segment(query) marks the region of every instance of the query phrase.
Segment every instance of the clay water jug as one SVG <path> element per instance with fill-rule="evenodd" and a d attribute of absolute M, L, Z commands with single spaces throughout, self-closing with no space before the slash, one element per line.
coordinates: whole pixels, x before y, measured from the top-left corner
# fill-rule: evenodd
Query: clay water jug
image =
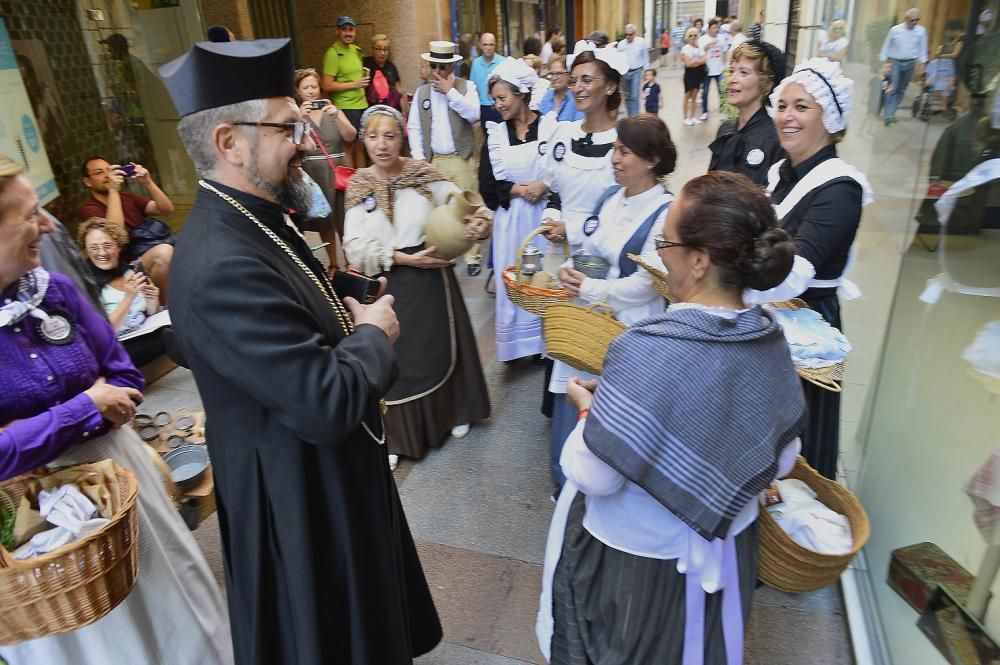
<path fill-rule="evenodd" d="M 436 207 L 430 212 L 425 227 L 426 245 L 437 247 L 435 254 L 441 258 L 452 259 L 462 255 L 472 247 L 474 241 L 465 237 L 465 226 L 475 213 L 484 203 L 479 194 L 469 191 L 451 192 L 445 204 Z"/>

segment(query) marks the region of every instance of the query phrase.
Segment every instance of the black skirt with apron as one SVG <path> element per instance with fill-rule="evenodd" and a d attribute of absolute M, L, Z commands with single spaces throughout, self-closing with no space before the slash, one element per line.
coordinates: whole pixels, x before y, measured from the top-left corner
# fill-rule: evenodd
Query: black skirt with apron
<path fill-rule="evenodd" d="M 486 419 L 490 414 L 489 397 L 469 316 L 452 268 L 426 269 L 395 265 L 385 275 L 389 281 L 385 292 L 395 297 L 394 308 L 400 324 L 400 337 L 395 345 L 400 371 L 399 378 L 385 397 L 388 409 L 385 419 L 388 453 L 421 459 L 431 448 L 440 447 L 454 426 Z M 420 246 L 399 250 L 412 255 L 424 247 Z"/>
<path fill-rule="evenodd" d="M 554 574 L 552 591 L 554 627 L 550 665 L 678 665 L 682 663 L 685 632 L 686 578 L 676 570 L 677 559 L 663 560 L 633 555 L 608 546 L 591 535 L 583 526 L 585 497 L 578 493 L 570 510 L 560 559 Z M 758 559 L 758 526 L 755 522 L 735 538 L 744 626 L 749 619 L 756 582 Z M 727 665 L 722 620 L 723 590 L 706 596 L 704 626 L 705 644 L 704 665 Z"/>
<path fill-rule="evenodd" d="M 803 391 L 809 415 L 807 428 L 801 436 L 803 456 L 810 465 L 825 477 L 836 480 L 839 448 L 840 410 L 841 394 L 827 390 L 802 379 Z M 817 312 L 832 326 L 842 331 L 839 300 L 835 289 L 809 289 L 801 297 L 809 307 Z"/>

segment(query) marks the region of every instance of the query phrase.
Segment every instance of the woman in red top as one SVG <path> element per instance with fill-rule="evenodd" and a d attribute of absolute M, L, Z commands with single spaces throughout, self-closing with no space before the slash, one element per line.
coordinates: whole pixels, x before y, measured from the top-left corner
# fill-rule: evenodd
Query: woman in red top
<path fill-rule="evenodd" d="M 666 66 L 666 60 L 670 45 L 670 35 L 666 28 L 661 29 L 660 42 L 660 53 L 659 66 Z"/>

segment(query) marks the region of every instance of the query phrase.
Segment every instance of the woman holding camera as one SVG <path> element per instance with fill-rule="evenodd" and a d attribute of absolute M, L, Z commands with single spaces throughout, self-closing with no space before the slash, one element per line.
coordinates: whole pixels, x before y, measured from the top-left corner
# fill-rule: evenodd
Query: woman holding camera
<path fill-rule="evenodd" d="M 344 204 L 343 192 L 336 188 L 334 166 L 352 166 L 344 148 L 344 142 L 354 142 L 357 138 L 357 131 L 345 114 L 322 95 L 319 75 L 315 69 L 300 69 L 295 72 L 294 84 L 303 117 L 309 124 L 311 137 L 316 145 L 315 151 L 305 153 L 303 169 L 319 185 L 327 199 L 333 212 L 332 218 L 318 220 L 312 219 L 301 225 L 302 230 L 316 231 L 327 244 L 325 248 L 329 259 L 330 273 L 339 267 L 338 246 L 338 234 L 343 236 Z"/>
<path fill-rule="evenodd" d="M 397 454 L 420 459 L 432 448 L 441 446 L 449 434 L 458 439 L 468 434 L 471 422 L 488 418 L 491 409 L 473 329 L 453 269 L 453 262 L 435 255 L 436 246 L 426 247 L 425 229 L 432 210 L 448 202 L 450 196 L 462 191 L 428 162 L 403 157 L 404 121 L 399 111 L 383 104 L 369 107 L 361 117 L 362 138 L 373 166 L 357 171 L 346 192 L 344 249 L 348 262 L 369 277 L 387 276 L 386 293 L 394 296 L 401 334 L 394 347 L 398 361 L 399 376 L 385 397 L 387 408 L 385 416 L 386 444 L 392 465 Z M 485 239 L 492 216 L 484 206 L 464 229 L 466 239 Z"/>
<path fill-rule="evenodd" d="M 85 221 L 78 230 L 79 241 L 89 260 L 92 274 L 100 287 L 101 303 L 117 336 L 121 337 L 138 329 L 148 317 L 158 312 L 161 304 L 159 289 L 153 284 L 137 262 L 130 264 L 123 262 L 121 258 L 128 243 L 128 236 L 124 228 L 105 219 L 95 217 Z M 121 341 L 134 363 L 139 366 L 146 364 L 165 352 L 162 337 L 162 327 L 151 332 Z"/>

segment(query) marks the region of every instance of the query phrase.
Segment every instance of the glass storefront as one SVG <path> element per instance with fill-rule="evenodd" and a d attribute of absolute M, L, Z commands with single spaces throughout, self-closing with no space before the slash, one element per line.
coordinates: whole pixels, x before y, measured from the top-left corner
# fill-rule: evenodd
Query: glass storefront
<path fill-rule="evenodd" d="M 876 55 L 888 30 L 911 4 L 859 0 L 853 4 L 828 0 L 817 14 L 825 21 L 846 17 L 851 42 L 844 67 L 855 83 L 849 130 L 839 155 L 867 174 L 877 200 L 865 210 L 850 276 L 865 291 L 862 299 L 843 302 L 844 329 L 854 346 L 844 386 L 841 417 L 841 470 L 865 506 L 871 522 L 872 538 L 849 574 L 857 582 L 876 661 L 908 665 L 996 661 L 997 655 L 958 661 L 977 639 L 975 621 L 943 596 L 943 607 L 933 610 L 917 611 L 903 596 L 920 605 L 923 592 L 933 592 L 940 577 L 962 607 L 991 543 L 1000 543 L 993 504 L 1000 504 L 1000 94 L 1000 36 L 997 0 L 919 3 L 931 57 L 926 79 L 914 77 L 897 112 L 898 122 L 887 127 L 878 115 L 881 84 Z M 995 601 L 979 616 L 987 634 L 1000 637 L 1000 610 Z M 980 576 L 980 585 L 1000 595 L 994 567 Z M 968 491 L 984 497 L 978 526 Z M 889 582 L 894 553 L 897 563 Z"/>

